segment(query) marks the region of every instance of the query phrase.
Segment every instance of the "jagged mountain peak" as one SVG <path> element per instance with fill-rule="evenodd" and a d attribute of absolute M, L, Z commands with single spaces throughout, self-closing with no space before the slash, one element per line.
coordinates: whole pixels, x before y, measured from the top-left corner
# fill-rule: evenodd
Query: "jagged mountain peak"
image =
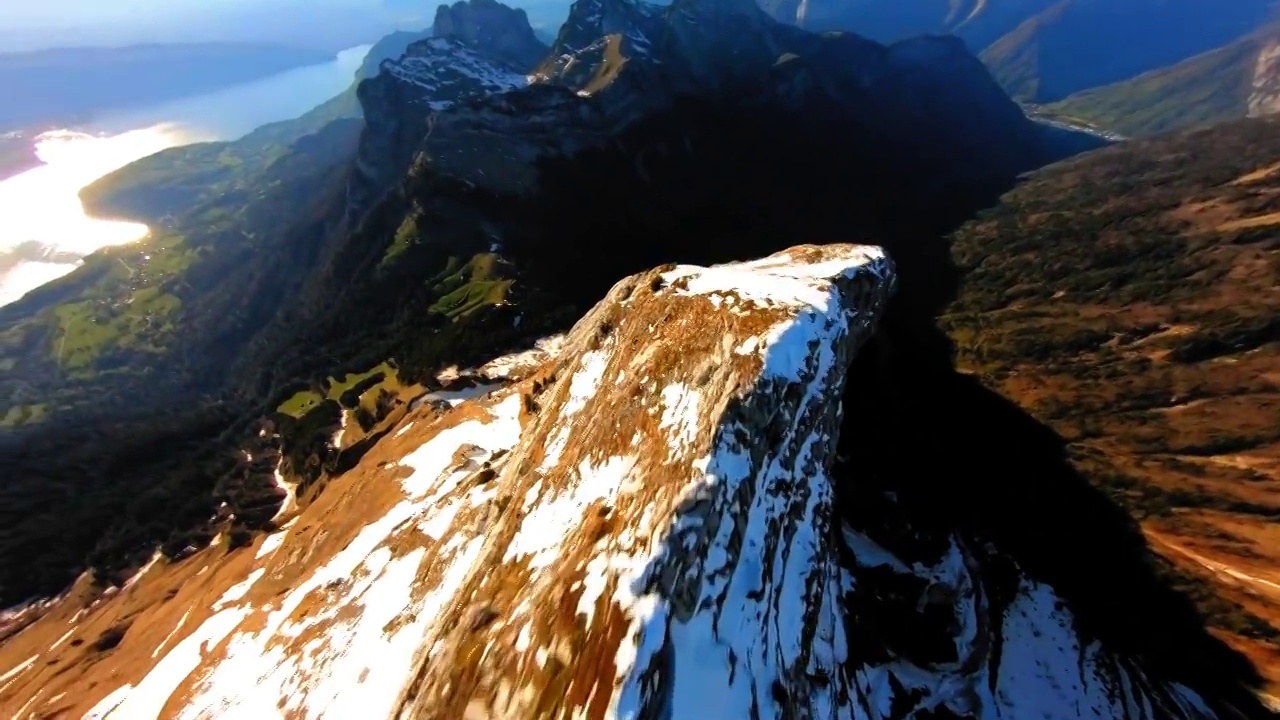
<path fill-rule="evenodd" d="M 958 38 L 942 35 L 913 38 L 887 47 L 849 33 L 814 34 L 775 20 L 752 0 L 680 0 L 661 6 L 636 0 L 579 0 L 573 6 L 547 61 L 538 69 L 538 78 L 564 84 L 587 95 L 598 92 L 627 77 L 631 88 L 648 94 L 665 89 L 668 93 L 763 93 L 761 77 L 772 75 L 772 66 L 802 57 L 829 80 L 817 84 L 831 86 L 831 77 L 859 78 L 854 84 L 865 86 L 881 79 L 885 88 L 896 83 L 905 89 L 919 76 L 938 80 L 926 92 L 943 91 L 949 95 L 961 95 L 981 84 L 984 102 L 1002 102 L 1001 91 L 974 54 Z M 951 83 L 959 88 L 932 87 Z M 834 94 L 849 94 L 832 86 Z"/>
<path fill-rule="evenodd" d="M 580 0 L 574 3 L 546 64 L 539 70 L 542 77 L 566 84 L 586 93 L 596 92 L 614 82 L 631 59 L 644 60 L 642 74 L 662 74 L 661 84 L 684 91 L 715 90 L 725 78 L 755 75 L 781 54 L 775 35 L 788 32 L 750 0 L 678 0 L 666 6 L 635 0 Z M 625 72 L 635 72 L 638 68 L 627 68 Z"/>
<path fill-rule="evenodd" d="M 454 39 L 482 52 L 494 59 L 526 70 L 539 62 L 547 52 L 547 48 L 536 36 L 530 24 L 525 10 L 507 6 L 494 0 L 461 0 L 451 5 L 443 4 L 438 7 L 433 26 L 434 37 Z"/>
<path fill-rule="evenodd" d="M 600 36 L 620 32 L 625 32 L 637 18 L 653 17 L 662 14 L 665 10 L 664 6 L 642 0 L 577 0 L 570 6 L 569 13 L 558 34 L 556 48 L 562 50 L 574 50 L 573 39 L 579 36 L 588 35 Z"/>
<path fill-rule="evenodd" d="M 526 13 L 491 0 L 465 0 L 438 8 L 432 37 L 413 43 L 399 59 L 384 61 L 380 74 L 361 83 L 357 92 L 367 121 L 355 172 L 349 186 L 348 219 L 356 223 L 403 174 L 437 113 L 455 105 L 525 87 L 536 64 L 544 57 L 548 48 L 535 37 Z"/>
<path fill-rule="evenodd" d="M 538 68 L 537 75 L 539 79 L 569 86 L 586 94 L 596 91 L 610 84 L 630 58 L 649 56 L 653 49 L 653 41 L 661 35 L 663 7 L 639 0 L 577 0 L 572 6 L 544 63 Z"/>

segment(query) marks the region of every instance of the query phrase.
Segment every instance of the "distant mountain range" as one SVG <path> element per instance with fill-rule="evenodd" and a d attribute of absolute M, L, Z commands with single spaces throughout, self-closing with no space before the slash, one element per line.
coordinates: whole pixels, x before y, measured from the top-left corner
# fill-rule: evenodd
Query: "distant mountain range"
<path fill-rule="evenodd" d="M 889 0 L 760 0 L 760 5 L 776 17 L 813 30 L 845 29 L 886 43 L 921 34 L 954 34 L 965 40 L 1010 95 L 1025 104 L 1046 105 L 1043 110 L 1127 135 L 1141 135 L 1270 113 L 1278 106 L 1270 100 L 1277 32 L 1269 29 L 1277 4 L 1272 0 L 1238 0 L 1224 4 L 1193 0 L 921 0 L 894 3 Z"/>
<path fill-rule="evenodd" d="M 1120 82 L 1079 92 L 1047 107 L 1052 113 L 1070 118 L 1081 118 L 1129 136 L 1149 135 L 1191 126 L 1201 126 L 1244 118 L 1270 115 L 1280 110 L 1280 26 L 1273 24 L 1213 50 Z"/>

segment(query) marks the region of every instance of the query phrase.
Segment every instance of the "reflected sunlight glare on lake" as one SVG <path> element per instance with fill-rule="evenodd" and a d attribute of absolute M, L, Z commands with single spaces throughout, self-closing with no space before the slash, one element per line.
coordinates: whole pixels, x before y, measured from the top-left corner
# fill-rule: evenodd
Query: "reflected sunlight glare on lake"
<path fill-rule="evenodd" d="M 364 46 L 344 51 L 331 63 L 296 69 L 250 83 L 191 98 L 112 115 L 95 122 L 91 132 L 56 130 L 37 137 L 36 150 L 43 165 L 0 182 L 0 307 L 15 301 L 28 291 L 73 271 L 82 257 L 102 248 L 144 239 L 149 229 L 142 224 L 87 217 L 79 198 L 79 190 L 99 178 L 130 163 L 164 149 L 200 141 L 236 138 L 263 124 L 295 117 L 346 89 L 369 48 Z"/>

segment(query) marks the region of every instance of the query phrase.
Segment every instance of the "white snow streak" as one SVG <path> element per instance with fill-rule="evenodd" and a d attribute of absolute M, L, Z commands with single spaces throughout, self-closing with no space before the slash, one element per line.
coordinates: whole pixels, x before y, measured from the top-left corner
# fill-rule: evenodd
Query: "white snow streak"
<path fill-rule="evenodd" d="M 385 544 L 411 522 L 430 522 L 435 515 L 458 512 L 444 501 L 475 468 L 450 469 L 457 449 L 472 445 L 471 461 L 477 462 L 515 444 L 519 433 L 519 397 L 514 394 L 493 408 L 493 421 L 471 420 L 446 429 L 400 461 L 415 472 L 401 483 L 407 496 L 384 516 L 365 527 L 342 551 L 279 600 L 259 632 L 233 634 L 227 642 L 225 659 L 203 677 L 190 704 L 182 711 L 181 718 L 242 718 L 250 720 L 278 715 L 280 708 L 303 717 L 386 717 L 409 673 L 423 634 L 462 581 L 483 545 L 483 537 L 468 539 L 457 535 L 435 552 L 446 564 L 441 587 L 415 602 L 412 588 L 426 554 L 421 548 L 395 559 Z M 325 599 L 299 619 L 292 619 L 303 602 L 318 595 Z M 299 648 L 300 638 L 311 628 L 324 627 L 320 635 Z M 342 609 L 360 607 L 359 614 L 339 616 Z M 468 502 L 469 495 L 452 502 Z"/>

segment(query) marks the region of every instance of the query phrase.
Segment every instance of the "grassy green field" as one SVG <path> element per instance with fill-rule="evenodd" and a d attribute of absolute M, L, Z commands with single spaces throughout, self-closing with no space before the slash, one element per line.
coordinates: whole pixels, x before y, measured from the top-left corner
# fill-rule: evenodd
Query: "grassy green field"
<path fill-rule="evenodd" d="M 340 377 L 331 377 L 326 381 L 323 393 L 313 390 L 300 391 L 289 398 L 277 407 L 277 411 L 299 419 L 319 403 L 327 399 L 337 400 L 346 392 L 362 382 L 378 374 L 386 376 L 381 382 L 365 390 L 361 395 L 360 404 L 369 408 L 381 389 L 395 395 L 400 395 L 416 386 L 407 385 L 400 382 L 397 369 L 387 361 L 364 372 L 347 374 Z"/>

